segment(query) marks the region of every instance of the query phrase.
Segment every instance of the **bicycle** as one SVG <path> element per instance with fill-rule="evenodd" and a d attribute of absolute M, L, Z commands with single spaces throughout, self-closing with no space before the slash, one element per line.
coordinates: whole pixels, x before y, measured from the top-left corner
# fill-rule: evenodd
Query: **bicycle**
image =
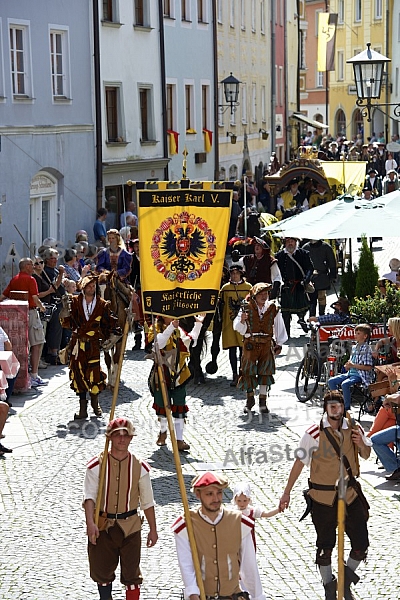
<path fill-rule="evenodd" d="M 321 374 L 322 363 L 321 356 L 321 347 L 318 333 L 319 327 L 319 323 L 308 323 L 307 327 L 310 331 L 310 341 L 307 345 L 307 349 L 304 357 L 301 362 L 296 374 L 295 385 L 295 392 L 297 397 L 300 402 L 305 402 L 313 397 L 317 389 Z"/>

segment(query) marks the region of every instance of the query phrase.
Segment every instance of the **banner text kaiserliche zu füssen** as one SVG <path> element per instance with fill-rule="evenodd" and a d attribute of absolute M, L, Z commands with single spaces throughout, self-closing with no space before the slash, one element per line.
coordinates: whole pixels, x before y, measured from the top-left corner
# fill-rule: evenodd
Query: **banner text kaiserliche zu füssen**
<path fill-rule="evenodd" d="M 208 312 L 214 312 L 219 292 L 226 247 L 230 216 L 232 191 L 218 190 L 168 189 L 170 190 L 138 190 L 138 207 L 142 296 L 144 312 L 163 315 L 176 318 Z"/>

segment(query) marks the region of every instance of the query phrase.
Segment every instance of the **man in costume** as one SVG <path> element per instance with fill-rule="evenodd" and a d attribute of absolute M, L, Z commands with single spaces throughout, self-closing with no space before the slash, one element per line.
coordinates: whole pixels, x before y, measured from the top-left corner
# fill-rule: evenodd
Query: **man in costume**
<path fill-rule="evenodd" d="M 369 543 L 367 525 L 369 506 L 362 492 L 359 482 L 355 479 L 359 474 L 358 455 L 367 460 L 370 454 L 372 442 L 365 434 L 361 426 L 344 414 L 344 404 L 343 395 L 336 390 L 326 394 L 324 398 L 324 413 L 319 425 L 314 424 L 309 427 L 303 436 L 296 452 L 296 458 L 290 473 L 286 487 L 280 501 L 281 511 L 289 507 L 291 491 L 305 465 L 310 467 L 309 488 L 307 492 L 307 509 L 304 516 L 311 510 L 312 519 L 317 535 L 316 563 L 319 568 L 324 586 L 326 600 L 336 600 L 337 579 L 332 575 L 331 555 L 336 543 L 337 511 L 337 484 L 340 474 L 340 455 L 343 456 L 344 470 L 348 479 L 346 494 L 346 512 L 345 529 L 351 544 L 351 550 L 345 568 L 345 600 L 354 600 L 350 587 L 351 583 L 355 584 L 360 580 L 355 571 L 361 561 L 366 559 Z"/>
<path fill-rule="evenodd" d="M 311 280 L 316 290 L 309 295 L 310 305 L 309 313 L 311 317 L 316 315 L 317 304 L 318 302 L 319 315 L 324 315 L 326 310 L 327 296 L 326 291 L 331 287 L 332 283 L 337 277 L 337 268 L 335 255 L 331 245 L 321 240 L 311 240 L 302 247 L 309 253 L 314 268 Z"/>
<path fill-rule="evenodd" d="M 99 274 L 103 271 L 115 271 L 121 280 L 126 280 L 129 275 L 131 270 L 132 256 L 125 248 L 125 244 L 118 230 L 114 229 L 110 229 L 107 233 L 108 248 L 105 248 L 100 251 L 97 257 L 97 265 L 96 270 Z"/>
<path fill-rule="evenodd" d="M 271 294 L 271 299 L 278 297 L 282 279 L 277 262 L 271 253 L 268 244 L 260 238 L 254 237 L 252 242 L 254 253 L 243 256 L 243 262 L 247 281 L 253 285 L 260 282 L 273 284 L 273 288 Z"/>
<path fill-rule="evenodd" d="M 190 445 L 183 440 L 184 423 L 188 409 L 186 402 L 186 385 L 191 377 L 188 365 L 188 359 L 190 355 L 190 345 L 192 341 L 196 344 L 202 325 L 204 316 L 197 315 L 192 331 L 188 333 L 179 326 L 179 320 L 166 317 L 158 316 L 154 326 L 149 327 L 148 342 L 152 342 L 155 336 L 160 353 L 163 359 L 163 370 L 174 422 L 177 442 L 179 451 L 186 451 L 190 449 Z M 156 365 L 154 364 L 149 378 L 150 390 L 154 398 L 154 407 L 160 423 L 160 432 L 156 442 L 158 446 L 165 446 L 168 427 L 163 398 Z M 152 354 L 149 358 L 155 358 Z"/>
<path fill-rule="evenodd" d="M 239 311 L 243 301 L 249 292 L 252 286 L 243 277 L 243 267 L 239 264 L 233 264 L 229 267 L 230 277 L 230 281 L 221 287 L 219 298 L 219 308 L 222 312 L 222 343 L 223 349 L 229 351 L 229 359 L 232 371 L 232 378 L 231 387 L 236 387 L 238 380 L 238 360 L 237 351 L 239 348 L 239 360 L 241 360 L 243 344 L 243 336 L 233 329 L 233 322 Z"/>
<path fill-rule="evenodd" d="M 194 478 L 192 482 L 192 490 L 201 503 L 200 508 L 190 510 L 198 556 L 201 567 L 205 594 L 207 598 L 239 600 L 265 600 L 257 568 L 255 548 L 253 541 L 254 521 L 237 511 L 226 510 L 222 504 L 223 491 L 228 485 L 227 479 L 223 476 L 211 472 L 207 472 Z M 172 526 L 175 538 L 178 560 L 185 589 L 185 600 L 200 600 L 200 591 L 197 583 L 185 520 L 181 515 Z"/>
<path fill-rule="evenodd" d="M 72 330 L 70 345 L 71 352 L 69 364 L 71 382 L 70 387 L 79 397 L 79 413 L 74 415 L 74 420 L 87 419 L 87 392 L 89 392 L 91 400 L 91 405 L 96 416 L 101 416 L 102 412 L 98 400 L 99 393 L 105 389 L 106 374 L 100 369 L 100 343 L 109 339 L 113 335 L 120 335 L 120 331 L 117 325 L 117 320 L 111 310 L 109 302 L 104 300 L 98 295 L 97 286 L 97 276 L 89 275 L 82 279 L 79 286 L 81 290 L 80 294 L 69 298 L 62 309 L 60 315 L 60 320 L 63 327 Z"/>
<path fill-rule="evenodd" d="M 308 209 L 308 202 L 305 193 L 299 189 L 299 183 L 297 179 L 292 179 L 289 184 L 289 189 L 280 195 L 277 200 L 277 209 L 274 215 L 280 220 L 281 220 Z"/>
<path fill-rule="evenodd" d="M 115 571 L 120 561 L 121 573 L 121 582 L 126 588 L 126 600 L 139 600 L 142 577 L 140 570 L 141 536 L 141 528 L 142 520 L 138 511 L 140 505 L 150 529 L 147 538 L 147 547 L 153 547 L 158 540 L 152 487 L 149 474 L 150 468 L 148 464 L 131 453 L 128 448 L 135 430 L 131 421 L 125 418 L 116 418 L 109 423 L 106 429 L 106 436 L 111 440 L 111 449 L 108 454 L 105 481 L 100 500 L 100 515 L 98 527 L 93 521 L 99 488 L 99 478 L 103 454 L 94 457 L 88 463 L 85 477 L 83 506 L 85 511 L 88 541 L 88 552 L 91 578 L 98 584 L 100 600 L 112 600 L 112 583 L 115 578 Z"/>
<path fill-rule="evenodd" d="M 244 305 L 243 305 L 233 323 L 233 329 L 244 336 L 241 366 L 241 375 L 238 382 L 238 387 L 246 391 L 247 397 L 245 411 L 249 413 L 255 404 L 255 391 L 258 385 L 260 386 L 259 393 L 259 407 L 260 413 L 269 413 L 266 401 L 269 388 L 274 382 L 273 374 L 275 373 L 275 356 L 281 352 L 282 345 L 287 341 L 287 336 L 285 326 L 277 304 L 273 301 L 269 301 L 269 291 L 272 286 L 266 283 L 258 283 L 252 287 Z"/>
<path fill-rule="evenodd" d="M 276 257 L 283 281 L 281 293 L 281 306 L 282 314 L 288 337 L 290 337 L 290 323 L 292 314 L 298 314 L 299 322 L 305 329 L 304 317 L 309 307 L 310 302 L 309 297 L 306 293 L 305 287 L 309 282 L 312 276 L 313 270 L 313 265 L 308 252 L 300 248 L 298 238 L 286 237 L 284 240 L 284 248 L 277 253 Z"/>
<path fill-rule="evenodd" d="M 330 190 L 325 188 L 323 184 L 317 182 L 316 190 L 311 193 L 309 200 L 309 207 L 310 209 L 314 207 L 322 205 L 332 200 L 332 194 Z"/>

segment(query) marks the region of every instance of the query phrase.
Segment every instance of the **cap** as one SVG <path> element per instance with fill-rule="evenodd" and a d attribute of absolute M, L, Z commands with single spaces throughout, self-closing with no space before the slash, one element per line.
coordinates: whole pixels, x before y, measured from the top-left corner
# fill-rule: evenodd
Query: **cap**
<path fill-rule="evenodd" d="M 110 421 L 106 428 L 105 436 L 109 437 L 117 431 L 125 430 L 129 436 L 133 436 L 135 431 L 133 424 L 129 419 L 120 417 Z"/>
<path fill-rule="evenodd" d="M 260 293 L 264 291 L 269 291 L 273 286 L 271 285 L 273 284 L 260 282 L 256 284 L 251 288 L 250 293 L 251 296 L 254 297 Z"/>
<path fill-rule="evenodd" d="M 377 174 L 377 172 L 374 168 L 370 168 L 367 173 L 369 174 L 373 173 Z"/>
<path fill-rule="evenodd" d="M 234 263 L 229 266 L 229 271 L 231 272 L 235 270 L 239 271 L 243 273 L 244 269 L 242 265 L 239 263 Z"/>
<path fill-rule="evenodd" d="M 264 249 L 269 249 L 269 246 L 267 242 L 261 238 L 257 237 L 253 237 L 252 244 L 259 244 Z"/>
<path fill-rule="evenodd" d="M 208 471 L 201 475 L 196 476 L 192 481 L 191 488 L 192 491 L 203 488 L 213 485 L 224 489 L 228 486 L 228 481 L 226 477 L 222 475 Z"/>
<path fill-rule="evenodd" d="M 233 498 L 242 494 L 251 499 L 252 493 L 251 485 L 247 482 L 241 482 L 237 484 L 236 484 L 233 489 Z"/>
<path fill-rule="evenodd" d="M 78 287 L 80 290 L 84 290 L 87 285 L 93 281 L 95 281 L 97 284 L 98 275 L 90 273 L 89 274 L 82 278 L 78 283 Z"/>

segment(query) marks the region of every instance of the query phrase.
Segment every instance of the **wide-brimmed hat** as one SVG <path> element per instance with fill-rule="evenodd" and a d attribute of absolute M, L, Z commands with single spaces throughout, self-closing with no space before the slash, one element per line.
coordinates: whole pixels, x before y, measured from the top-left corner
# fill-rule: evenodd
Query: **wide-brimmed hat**
<path fill-rule="evenodd" d="M 97 282 L 98 278 L 98 274 L 90 273 L 84 277 L 79 281 L 77 285 L 78 289 L 83 290 L 84 290 L 87 285 L 93 281 Z"/>
<path fill-rule="evenodd" d="M 204 488 L 212 485 L 224 489 L 228 486 L 228 479 L 223 475 L 208 471 L 201 475 L 197 475 L 192 481 L 191 486 L 191 490 L 194 491 L 198 489 Z"/>
<path fill-rule="evenodd" d="M 261 238 L 257 237 L 253 237 L 252 242 L 253 246 L 255 244 L 259 244 L 264 249 L 269 249 L 269 246 L 267 242 Z"/>
<path fill-rule="evenodd" d="M 250 290 L 250 295 L 253 297 L 264 291 L 270 291 L 272 287 L 273 287 L 271 283 L 267 283 L 261 282 L 260 283 L 256 283 Z"/>
<path fill-rule="evenodd" d="M 106 428 L 105 436 L 110 437 L 114 432 L 125 430 L 129 436 L 134 436 L 135 428 L 133 424 L 129 419 L 120 417 L 110 421 Z"/>

